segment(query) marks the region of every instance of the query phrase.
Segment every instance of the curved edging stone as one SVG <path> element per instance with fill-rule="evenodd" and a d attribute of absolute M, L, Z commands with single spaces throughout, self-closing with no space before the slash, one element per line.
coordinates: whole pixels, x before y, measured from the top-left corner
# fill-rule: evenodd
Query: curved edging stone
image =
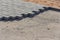
<path fill-rule="evenodd" d="M 42 7 L 45 9 L 38 9 L 38 11 L 33 11 L 32 10 L 33 14 L 30 13 L 26 14 L 20 14 L 23 16 L 17 16 L 13 17 L 13 16 L 6 17 L 2 17 L 1 16 L 0 21 L 8 22 L 6 21 L 16 21 L 14 20 L 18 21 L 28 17 L 28 18 L 32 18 L 37 15 L 46 11 L 51 10 L 55 11 L 60 12 L 60 9 L 58 9 L 50 7 Z"/>

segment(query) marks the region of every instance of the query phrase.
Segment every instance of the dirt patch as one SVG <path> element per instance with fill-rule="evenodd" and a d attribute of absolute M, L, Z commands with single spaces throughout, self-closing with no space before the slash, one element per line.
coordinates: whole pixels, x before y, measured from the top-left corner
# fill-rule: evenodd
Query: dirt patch
<path fill-rule="evenodd" d="M 60 6 L 60 0 L 25 0 L 23 1 L 30 2 L 31 2 L 44 5 L 56 8 L 58 8 L 59 10 Z"/>

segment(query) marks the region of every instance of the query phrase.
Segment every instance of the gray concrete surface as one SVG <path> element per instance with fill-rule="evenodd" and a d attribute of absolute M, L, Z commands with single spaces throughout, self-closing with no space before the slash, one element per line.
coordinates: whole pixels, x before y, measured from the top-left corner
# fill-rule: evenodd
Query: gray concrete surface
<path fill-rule="evenodd" d="M 1 16 L 7 16 L 8 17 L 8 16 L 15 16 L 17 15 L 20 16 L 20 14 L 23 14 L 24 12 L 26 15 L 27 13 L 32 13 L 32 10 L 38 10 L 39 8 L 42 8 L 42 5 L 34 4 L 33 3 L 24 2 L 23 0 L 0 0 L 0 18 Z M 15 14 L 15 15 L 14 15 Z"/>

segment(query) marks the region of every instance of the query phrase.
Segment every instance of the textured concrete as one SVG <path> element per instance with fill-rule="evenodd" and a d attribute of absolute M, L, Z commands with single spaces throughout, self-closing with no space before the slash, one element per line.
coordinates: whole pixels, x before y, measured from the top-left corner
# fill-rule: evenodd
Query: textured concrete
<path fill-rule="evenodd" d="M 20 14 L 22 14 L 25 13 L 23 14 L 32 13 L 32 10 L 38 10 L 38 9 L 43 7 L 40 5 L 35 4 L 31 3 L 25 2 L 22 0 L 0 0 L 0 17 L 4 16 L 8 16 L 6 17 L 11 16 L 16 16 L 16 15 L 21 16 Z M 15 15 L 14 15 L 14 14 L 15 14 Z"/>

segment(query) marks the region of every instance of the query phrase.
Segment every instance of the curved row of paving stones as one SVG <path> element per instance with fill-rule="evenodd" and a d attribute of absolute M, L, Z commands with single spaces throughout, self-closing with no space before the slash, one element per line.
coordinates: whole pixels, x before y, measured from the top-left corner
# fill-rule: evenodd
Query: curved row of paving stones
<path fill-rule="evenodd" d="M 45 9 L 37 9 L 40 11 L 31 11 L 35 14 L 27 13 L 29 14 L 20 14 L 23 16 L 17 16 L 13 17 L 13 16 L 6 17 L 2 17 L 1 16 L 0 21 L 14 21 L 14 20 L 18 21 L 28 17 L 29 18 L 31 18 L 37 15 L 46 11 L 51 10 L 55 11 L 60 12 L 60 9 L 58 9 L 50 7 L 42 7 Z"/>

